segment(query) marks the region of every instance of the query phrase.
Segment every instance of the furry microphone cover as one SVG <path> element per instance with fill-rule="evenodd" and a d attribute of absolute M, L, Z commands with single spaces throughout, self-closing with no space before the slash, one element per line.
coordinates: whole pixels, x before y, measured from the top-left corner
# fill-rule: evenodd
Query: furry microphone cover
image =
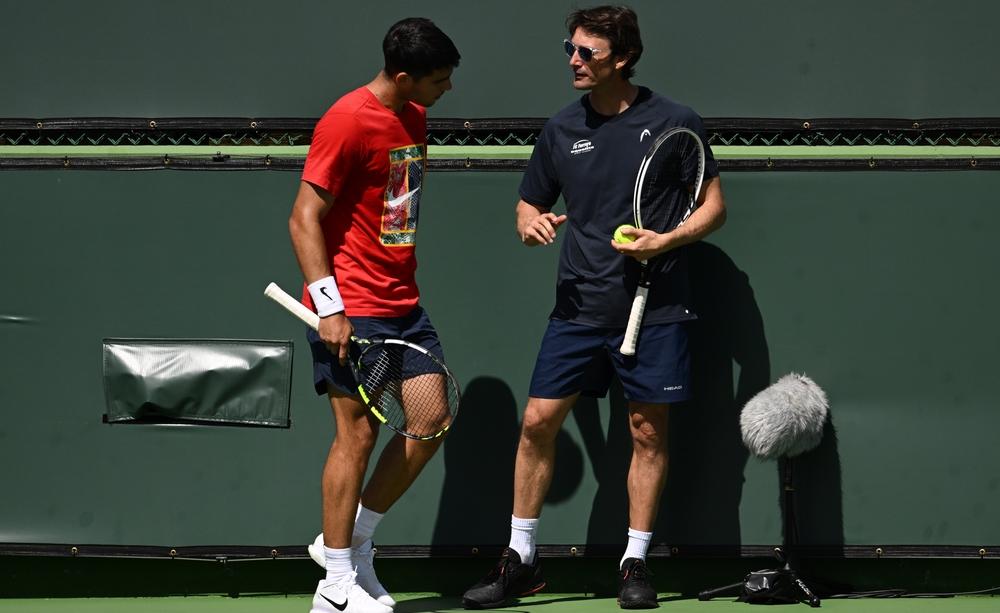
<path fill-rule="evenodd" d="M 828 402 L 825 392 L 807 376 L 793 373 L 783 377 L 753 397 L 742 410 L 740 420 L 743 441 L 752 454 L 763 459 L 773 459 L 783 456 L 792 457 L 814 448 L 820 443 L 828 411 Z"/>

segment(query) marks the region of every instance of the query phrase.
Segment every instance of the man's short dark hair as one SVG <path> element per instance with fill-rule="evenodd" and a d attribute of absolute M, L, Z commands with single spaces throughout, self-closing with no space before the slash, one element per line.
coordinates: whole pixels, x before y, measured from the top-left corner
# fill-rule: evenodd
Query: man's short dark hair
<path fill-rule="evenodd" d="M 385 61 L 384 70 L 391 77 L 401 72 L 405 72 L 417 80 L 439 69 L 458 67 L 461 56 L 451 39 L 430 20 L 425 18 L 408 18 L 395 23 L 388 31 L 383 41 L 383 52 Z"/>
<path fill-rule="evenodd" d="M 579 27 L 588 33 L 610 40 L 612 54 L 618 56 L 629 56 L 629 60 L 623 69 L 623 76 L 627 79 L 633 77 L 635 64 L 639 61 L 643 50 L 636 12 L 626 6 L 612 6 L 606 5 L 585 9 L 580 9 L 573 12 L 567 17 L 566 25 L 571 37 Z"/>

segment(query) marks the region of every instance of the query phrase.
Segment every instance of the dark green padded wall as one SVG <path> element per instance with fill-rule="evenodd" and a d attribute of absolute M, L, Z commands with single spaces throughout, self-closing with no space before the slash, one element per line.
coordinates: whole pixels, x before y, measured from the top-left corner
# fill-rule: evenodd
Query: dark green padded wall
<path fill-rule="evenodd" d="M 3 466 L 0 542 L 183 545 L 305 544 L 319 527 L 319 475 L 333 429 L 326 401 L 311 392 L 308 351 L 299 326 L 260 294 L 271 279 L 294 291 L 300 280 L 284 226 L 297 181 L 296 173 L 148 173 L 3 171 L 0 175 L 0 248 L 5 288 L 0 293 L 0 462 Z M 995 205 L 1000 175 L 986 172 L 920 173 L 731 173 L 724 178 L 731 214 L 727 227 L 693 252 L 702 316 L 694 331 L 699 401 L 673 415 L 671 474 L 656 535 L 658 543 L 767 544 L 781 541 L 777 466 L 749 458 L 739 441 L 737 413 L 750 394 L 787 372 L 806 372 L 829 392 L 834 420 L 821 447 L 799 461 L 801 538 L 810 544 L 1000 544 L 995 512 L 1000 503 L 992 372 L 1000 343 L 992 307 L 1000 297 L 989 247 L 1000 217 Z M 431 112 L 432 117 L 546 117 L 575 97 L 559 42 L 565 14 L 576 2 L 378 2 L 244 2 L 0 1 L 0 117 L 317 117 L 344 91 L 366 82 L 379 68 L 379 43 L 389 23 L 418 11 L 449 31 L 464 56 L 452 90 Z M 705 117 L 960 117 L 997 115 L 993 32 L 1000 10 L 996 2 L 786 0 L 707 3 L 636 0 L 646 45 L 637 80 L 693 106 Z M 551 304 L 556 251 L 520 247 L 511 228 L 518 173 L 431 173 L 418 243 L 423 296 L 465 389 L 465 403 L 453 437 L 378 532 L 382 544 L 474 544 L 505 542 L 511 489 L 476 486 L 472 474 L 509 485 L 514 441 L 537 346 Z M 101 338 L 136 337 L 295 339 L 296 348 L 291 429 L 102 425 Z M 543 543 L 621 543 L 624 531 L 622 471 L 627 452 L 620 391 L 603 401 L 580 403 L 559 439 L 559 479 L 550 496 L 540 536 Z"/>
<path fill-rule="evenodd" d="M 453 90 L 431 113 L 438 117 L 545 117 L 564 105 L 572 93 L 560 40 L 565 37 L 563 18 L 579 2 L 520 0 L 485 2 L 379 0 L 378 4 L 316 0 L 289 2 L 207 0 L 181 3 L 119 0 L 24 2 L 1 0 L 0 19 L 5 25 L 0 42 L 0 117 L 144 116 L 319 116 L 337 95 L 371 78 L 380 66 L 380 39 L 393 21 L 417 13 L 433 18 L 455 41 L 464 57 Z M 705 116 L 772 117 L 946 117 L 995 115 L 1000 86 L 994 77 L 995 32 L 1000 6 L 989 0 L 944 1 L 790 0 L 675 2 L 636 0 L 646 49 L 636 79 L 693 106 Z"/>
<path fill-rule="evenodd" d="M 300 326 L 260 294 L 270 279 L 295 290 L 299 278 L 284 226 L 297 179 L 295 173 L 7 172 L 0 174 L 3 201 L 0 246 L 6 281 L 0 304 L 1 388 L 0 461 L 4 466 L 0 542 L 208 545 L 305 543 L 319 529 L 319 471 L 333 430 L 329 410 L 311 391 L 308 354 Z M 694 252 L 702 320 L 695 332 L 700 402 L 674 413 L 672 470 L 656 540 L 700 544 L 766 544 L 780 541 L 777 467 L 747 457 L 738 439 L 737 410 L 748 394 L 787 372 L 806 372 L 829 392 L 835 431 L 800 463 L 803 540 L 823 544 L 986 544 L 1000 542 L 994 511 L 1000 503 L 992 375 L 999 339 L 992 307 L 999 298 L 988 240 L 1000 221 L 992 196 L 1000 187 L 1000 174 L 983 172 L 921 173 L 735 173 L 724 177 L 731 213 L 727 226 Z M 556 249 L 521 247 L 511 227 L 518 173 L 431 173 L 419 237 L 419 278 L 425 301 L 466 392 L 463 412 L 443 451 L 379 529 L 382 544 L 500 543 L 506 539 L 510 489 L 486 489 L 472 474 L 509 483 L 513 444 L 537 345 L 552 299 Z M 294 339 L 297 344 L 291 430 L 101 424 L 100 340 L 106 336 Z M 540 537 L 546 543 L 618 543 L 623 532 L 622 474 L 626 443 L 620 394 L 580 404 L 559 443 L 559 478 L 546 510 Z"/>

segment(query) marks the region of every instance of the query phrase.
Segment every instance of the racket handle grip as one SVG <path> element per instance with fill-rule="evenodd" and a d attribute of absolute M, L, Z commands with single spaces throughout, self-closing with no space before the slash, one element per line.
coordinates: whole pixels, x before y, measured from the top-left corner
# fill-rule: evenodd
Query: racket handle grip
<path fill-rule="evenodd" d="M 267 287 L 264 292 L 265 296 L 272 299 L 313 329 L 318 330 L 320 316 L 307 308 L 297 300 L 287 293 L 276 284 L 272 282 Z"/>
<path fill-rule="evenodd" d="M 638 286 L 634 299 L 620 352 L 624 355 L 629 356 L 635 355 L 638 337 L 648 294 L 648 287 Z"/>

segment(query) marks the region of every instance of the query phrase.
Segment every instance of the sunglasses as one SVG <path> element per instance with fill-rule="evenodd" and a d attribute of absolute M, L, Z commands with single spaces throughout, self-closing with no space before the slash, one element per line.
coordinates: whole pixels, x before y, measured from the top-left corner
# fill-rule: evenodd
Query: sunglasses
<path fill-rule="evenodd" d="M 572 58 L 575 52 L 577 53 L 583 62 L 589 62 L 593 59 L 595 54 L 606 51 L 602 49 L 579 46 L 567 39 L 564 39 L 564 50 L 568 57 Z"/>

